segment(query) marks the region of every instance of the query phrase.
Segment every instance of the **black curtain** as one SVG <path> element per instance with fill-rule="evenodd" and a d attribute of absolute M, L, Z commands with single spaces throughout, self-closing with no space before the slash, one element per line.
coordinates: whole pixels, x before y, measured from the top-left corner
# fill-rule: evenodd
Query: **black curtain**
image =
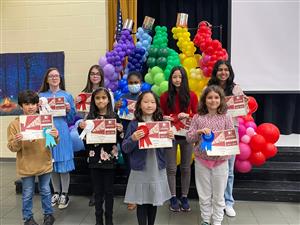
<path fill-rule="evenodd" d="M 230 58 L 231 36 L 231 0 L 150 0 L 138 0 L 137 10 L 138 14 L 137 17 L 138 23 L 137 27 L 141 27 L 145 16 L 149 16 L 155 18 L 155 22 L 154 26 L 159 25 L 168 27 L 169 41 L 168 46 L 173 49 L 179 52 L 175 41 L 172 37 L 171 29 L 176 26 L 177 13 L 186 13 L 189 15 L 188 20 L 188 25 L 191 35 L 191 39 L 195 36 L 199 22 L 205 20 L 214 26 L 212 38 L 220 40 L 222 42 L 222 46 L 226 49 Z M 295 133 L 300 134 L 300 92 L 294 93 L 273 92 L 273 93 L 256 92 L 254 93 L 245 93 L 254 96 L 260 106 L 254 116 L 255 120 L 258 125 L 265 122 L 274 123 L 280 130 L 281 134 L 288 134 Z M 220 25 L 222 25 L 222 30 L 220 29 Z M 145 68 L 145 74 L 148 69 Z"/>
<path fill-rule="evenodd" d="M 137 27 L 141 27 L 145 16 L 149 16 L 155 18 L 155 22 L 154 26 L 158 25 L 167 27 L 169 36 L 169 42 L 168 46 L 178 52 L 178 49 L 176 45 L 176 41 L 172 38 L 172 34 L 171 29 L 176 26 L 177 13 L 184 13 L 188 14 L 188 27 L 191 34 L 191 39 L 195 36 L 199 22 L 205 20 L 214 26 L 218 26 L 222 25 L 222 34 L 219 27 L 213 27 L 213 33 L 212 38 L 220 40 L 221 37 L 222 46 L 226 49 L 229 49 L 229 41 L 228 34 L 231 33 L 227 31 L 229 30 L 228 23 L 229 19 L 228 12 L 229 6 L 231 1 L 225 0 L 150 0 L 152 1 L 144 0 L 138 0 L 137 9 L 137 23 L 138 23 Z"/>

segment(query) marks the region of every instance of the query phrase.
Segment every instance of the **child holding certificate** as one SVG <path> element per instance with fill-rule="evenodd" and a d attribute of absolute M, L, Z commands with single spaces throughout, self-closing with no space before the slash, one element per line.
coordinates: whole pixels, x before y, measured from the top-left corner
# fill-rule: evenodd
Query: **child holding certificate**
<path fill-rule="evenodd" d="M 239 96 L 243 95 L 247 104 L 248 98 L 244 94 L 240 86 L 234 82 L 234 73 L 231 65 L 228 61 L 220 60 L 215 63 L 212 73 L 212 76 L 208 83 L 208 86 L 213 85 L 217 85 L 223 89 L 226 96 Z M 226 203 L 225 211 L 226 215 L 232 217 L 236 216 L 236 212 L 233 208 L 234 202 L 233 193 L 232 195 L 233 190 L 234 176 L 234 169 L 235 155 L 232 155 L 228 161 L 228 165 L 229 169 L 227 186 L 225 192 L 225 205 Z M 234 123 L 236 131 L 238 130 L 238 123 L 236 118 L 232 118 Z"/>
<path fill-rule="evenodd" d="M 54 117 L 54 125 L 58 130 L 60 134 L 60 140 L 59 144 L 52 149 L 53 163 L 53 171 L 51 175 L 51 179 L 54 191 L 54 195 L 52 197 L 52 206 L 58 205 L 58 209 L 63 209 L 67 207 L 69 203 L 69 198 L 68 194 L 70 181 L 70 176 L 69 172 L 75 169 L 73 158 L 74 157 L 71 137 L 69 132 L 68 123 L 72 123 L 76 114 L 74 102 L 73 98 L 71 94 L 65 91 L 65 87 L 63 78 L 57 68 L 49 68 L 46 72 L 44 76 L 43 81 L 39 92 L 40 102 L 42 98 L 57 98 L 63 99 L 64 104 L 65 108 L 65 116 L 58 116 Z"/>
<path fill-rule="evenodd" d="M 103 204 L 105 201 L 105 225 L 113 225 L 113 194 L 114 174 L 118 156 L 117 142 L 119 142 L 123 136 L 123 127 L 120 123 L 118 116 L 114 113 L 111 102 L 111 97 L 109 91 L 105 88 L 100 87 L 93 92 L 91 99 L 90 113 L 87 116 L 87 121 L 83 121 L 79 123 L 78 130 L 80 134 L 87 131 L 89 128 L 91 120 L 102 119 L 116 119 L 117 141 L 114 143 L 101 143 L 87 144 L 84 139 L 85 147 L 89 154 L 88 161 L 91 172 L 92 183 L 95 195 L 95 205 L 96 225 L 103 225 Z"/>
<path fill-rule="evenodd" d="M 169 209 L 174 212 L 184 211 L 185 212 L 191 211 L 187 196 L 189 191 L 190 183 L 191 169 L 192 147 L 190 143 L 187 143 L 185 136 L 180 136 L 175 133 L 175 143 L 172 149 L 166 151 L 167 168 L 168 182 L 172 196 L 170 200 Z M 197 113 L 197 109 L 198 99 L 195 93 L 189 90 L 188 80 L 186 70 L 180 66 L 176 66 L 171 70 L 169 80 L 169 87 L 168 91 L 162 94 L 160 98 L 160 102 L 164 115 L 164 119 L 172 121 L 175 126 L 175 130 L 180 130 L 180 127 L 185 127 L 182 120 L 190 119 L 190 116 Z M 177 146 L 180 145 L 180 156 L 181 154 L 180 162 L 181 184 L 181 190 L 180 205 L 176 196 L 176 192 L 177 152 Z"/>
<path fill-rule="evenodd" d="M 205 150 L 199 147 L 199 141 L 202 147 L 203 141 L 201 139 L 201 135 L 212 135 L 211 132 L 226 130 L 234 127 L 230 116 L 225 114 L 227 109 L 223 90 L 217 86 L 213 85 L 207 87 L 204 91 L 199 102 L 198 114 L 193 117 L 190 128 L 187 133 L 187 141 L 193 143 L 194 143 L 195 157 L 195 178 L 196 186 L 199 198 L 201 215 L 203 221 L 201 225 L 206 225 L 210 224 L 217 225 L 221 225 L 223 218 L 225 205 L 224 192 L 227 184 L 228 172 L 228 158 L 231 156 L 208 156 Z M 210 223 L 212 216 L 213 223 Z"/>
<path fill-rule="evenodd" d="M 35 186 L 35 176 L 37 176 L 39 181 L 38 185 L 39 189 L 44 217 L 44 225 L 52 225 L 54 222 L 53 211 L 51 203 L 50 175 L 52 171 L 52 158 L 50 150 L 46 145 L 45 138 L 41 139 L 22 141 L 23 136 L 20 131 L 20 124 L 19 117 L 9 124 L 7 131 L 8 141 L 8 149 L 17 153 L 16 161 L 18 177 L 20 175 L 22 182 L 22 210 L 24 222 L 24 225 L 37 225 L 33 217 L 32 209 Z M 39 99 L 38 94 L 32 91 L 29 90 L 19 93 L 18 99 L 18 103 L 23 110 L 24 115 L 39 115 L 37 114 Z M 56 143 L 58 140 L 58 131 L 53 127 L 49 132 L 50 135 L 55 138 Z M 36 124 L 32 124 L 34 127 Z"/>
<path fill-rule="evenodd" d="M 169 188 L 166 171 L 166 165 L 165 154 L 166 148 L 146 149 L 139 149 L 139 142 L 147 138 L 149 132 L 147 132 L 146 126 L 138 126 L 138 122 L 151 122 L 162 121 L 163 117 L 158 100 L 152 91 L 146 91 L 139 95 L 136 105 L 135 113 L 135 119 L 129 123 L 124 140 L 122 144 L 122 148 L 124 152 L 129 154 L 131 167 L 131 170 L 127 186 L 124 203 L 133 203 L 137 204 L 137 217 L 139 225 L 153 225 L 155 221 L 157 209 L 157 206 L 161 206 L 166 200 L 170 199 L 171 195 Z M 173 139 L 174 137 L 172 130 L 167 131 L 167 138 Z"/>

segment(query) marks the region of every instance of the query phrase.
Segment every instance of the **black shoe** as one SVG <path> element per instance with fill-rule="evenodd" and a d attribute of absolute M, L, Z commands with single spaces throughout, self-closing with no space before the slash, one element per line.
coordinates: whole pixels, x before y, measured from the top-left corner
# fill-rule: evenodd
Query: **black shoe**
<path fill-rule="evenodd" d="M 38 224 L 34 219 L 32 216 L 31 218 L 25 221 L 24 224 L 25 225 L 38 225 Z"/>
<path fill-rule="evenodd" d="M 46 215 L 45 214 L 44 219 L 43 225 L 53 225 L 55 220 L 55 219 L 52 214 L 48 214 L 50 215 Z"/>
<path fill-rule="evenodd" d="M 113 225 L 113 222 L 112 217 L 107 217 L 106 215 L 105 220 L 105 225 Z"/>

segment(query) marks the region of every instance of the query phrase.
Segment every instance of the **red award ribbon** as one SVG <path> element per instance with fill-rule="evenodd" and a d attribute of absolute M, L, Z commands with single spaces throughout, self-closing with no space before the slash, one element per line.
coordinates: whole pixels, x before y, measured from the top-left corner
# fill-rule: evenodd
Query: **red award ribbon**
<path fill-rule="evenodd" d="M 78 95 L 81 99 L 81 101 L 80 102 L 76 104 L 76 107 L 79 111 L 82 107 L 82 110 L 86 110 L 86 104 L 87 96 L 84 94 L 80 94 Z"/>
<path fill-rule="evenodd" d="M 176 114 L 170 114 L 170 117 L 173 119 L 172 124 L 176 129 L 177 131 L 185 128 L 185 126 L 178 117 L 178 115 Z"/>
<path fill-rule="evenodd" d="M 141 147 L 146 147 L 145 144 L 147 144 L 147 146 L 152 145 L 152 143 L 149 137 L 149 130 L 147 126 L 146 125 L 142 125 L 138 127 L 137 130 L 142 130 L 144 133 L 144 137 L 140 139 L 140 143 Z"/>

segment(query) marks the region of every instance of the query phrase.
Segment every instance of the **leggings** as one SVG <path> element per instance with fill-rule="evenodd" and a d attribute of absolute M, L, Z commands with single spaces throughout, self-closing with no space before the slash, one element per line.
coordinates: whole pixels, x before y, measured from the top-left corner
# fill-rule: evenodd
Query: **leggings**
<path fill-rule="evenodd" d="M 150 204 L 144 204 L 142 205 L 137 205 L 137 214 L 138 224 L 141 225 L 154 225 L 156 216 L 157 208 L 157 206 L 154 206 Z"/>
<path fill-rule="evenodd" d="M 61 193 L 66 193 L 67 195 L 68 191 L 70 182 L 70 175 L 67 171 L 67 173 L 60 173 L 52 172 L 51 175 L 51 179 L 54 191 L 54 192 Z"/>
<path fill-rule="evenodd" d="M 180 150 L 181 160 L 180 164 L 181 178 L 181 186 L 182 196 L 187 197 L 189 191 L 190 183 L 191 171 L 191 167 L 190 162 L 191 164 L 192 150 L 192 145 L 188 143 L 187 143 L 186 139 L 176 139 L 173 148 L 171 149 L 166 150 L 167 173 L 167 174 L 170 191 L 172 195 L 172 196 L 176 196 L 176 179 L 177 163 L 176 165 L 177 157 L 177 147 L 178 143 L 180 146 Z"/>

